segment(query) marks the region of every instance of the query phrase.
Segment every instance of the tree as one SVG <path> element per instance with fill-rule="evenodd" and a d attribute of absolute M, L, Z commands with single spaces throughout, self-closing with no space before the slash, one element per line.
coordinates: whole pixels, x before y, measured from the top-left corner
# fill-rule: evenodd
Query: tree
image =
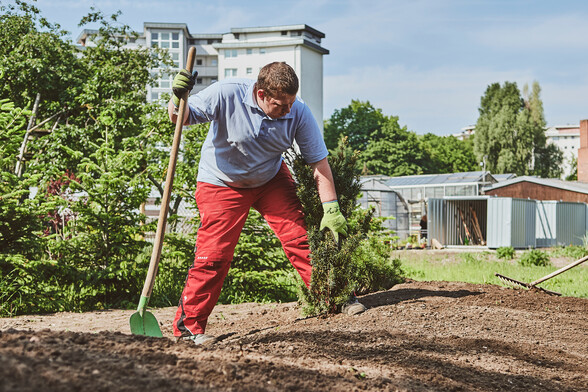
<path fill-rule="evenodd" d="M 556 174 L 561 163 L 561 156 L 551 147 L 546 146 L 545 132 L 545 122 L 540 96 L 540 88 L 538 83 L 534 81 L 532 95 L 522 98 L 516 83 L 505 82 L 503 86 L 497 83 L 490 85 L 481 99 L 474 143 L 474 150 L 478 161 L 486 160 L 487 170 L 496 173 L 515 173 L 519 175 L 531 175 L 552 176 Z"/>
<path fill-rule="evenodd" d="M 469 140 L 459 140 L 452 135 L 446 136 L 439 136 L 431 133 L 427 133 L 419 138 L 422 148 L 426 154 L 426 160 L 424 169 L 424 173 L 429 174 L 465 172 L 480 170 L 473 150 L 473 143 Z"/>
<path fill-rule="evenodd" d="M 302 205 L 308 230 L 308 238 L 311 251 L 312 274 L 310 288 L 303 287 L 302 295 L 306 303 L 305 312 L 312 314 L 336 312 L 349 299 L 349 295 L 354 291 L 366 293 L 390 288 L 401 280 L 399 263 L 390 260 L 390 245 L 383 244 L 384 236 L 381 231 L 381 226 L 373 224 L 373 209 L 367 211 L 359 208 L 357 200 L 361 191 L 360 174 L 357 163 L 359 154 L 346 144 L 346 139 L 342 138 L 338 147 L 329 159 L 332 170 L 341 213 L 346 217 L 348 224 L 347 236 L 341 236 L 337 244 L 329 230 L 320 231 L 320 222 L 323 216 L 323 211 L 312 171 L 300 154 L 292 153 L 289 158 L 297 183 L 297 193 Z M 378 249 L 378 245 L 383 245 L 386 250 Z"/>
<path fill-rule="evenodd" d="M 326 145 L 329 150 L 334 150 L 337 146 L 342 136 L 346 136 L 351 149 L 359 151 L 364 151 L 367 147 L 373 137 L 373 133 L 381 128 L 388 118 L 382 114 L 381 109 L 377 109 L 372 106 L 369 101 L 364 102 L 356 100 L 352 100 L 351 104 L 347 107 L 342 109 L 337 109 L 324 126 L 324 136 Z"/>
<path fill-rule="evenodd" d="M 407 130 L 405 126 L 401 128 L 398 122 L 398 117 L 389 117 L 384 123 L 382 127 L 374 131 L 366 148 L 361 154 L 359 160 L 360 164 L 364 166 L 368 174 L 376 174 L 392 176 L 398 176 L 422 174 L 424 165 L 426 158 L 425 154 L 421 148 L 416 134 Z"/>
<path fill-rule="evenodd" d="M 0 97 L 7 98 L 17 106 L 22 108 L 31 107 L 38 92 L 41 97 L 41 103 L 39 111 L 39 116 L 54 112 L 72 104 L 73 97 L 78 93 L 82 75 L 79 61 L 76 60 L 76 52 L 70 42 L 62 40 L 66 32 L 60 29 L 59 25 L 49 23 L 45 18 L 41 17 L 37 8 L 23 1 L 15 0 L 13 4 L 0 5 L 0 55 L 0 74 L 3 82 L 0 86 Z"/>

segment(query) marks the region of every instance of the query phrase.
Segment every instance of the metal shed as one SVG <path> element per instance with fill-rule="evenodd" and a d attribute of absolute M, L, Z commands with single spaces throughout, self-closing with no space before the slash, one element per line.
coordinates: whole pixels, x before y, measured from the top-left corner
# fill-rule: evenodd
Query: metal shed
<path fill-rule="evenodd" d="M 388 219 L 384 221 L 384 226 L 393 231 L 399 236 L 401 240 L 406 239 L 409 235 L 409 210 L 406 201 L 396 192 L 384 184 L 377 178 L 363 178 L 361 182 L 362 194 L 358 201 L 362 207 L 366 209 L 373 206 L 375 209 L 375 216 L 382 217 L 392 217 L 395 219 Z"/>
<path fill-rule="evenodd" d="M 515 248 L 535 247 L 536 208 L 535 200 L 525 199 L 501 198 L 481 196 L 477 197 L 450 197 L 428 200 L 429 236 L 445 246 L 481 245 L 493 248 L 508 246 Z"/>

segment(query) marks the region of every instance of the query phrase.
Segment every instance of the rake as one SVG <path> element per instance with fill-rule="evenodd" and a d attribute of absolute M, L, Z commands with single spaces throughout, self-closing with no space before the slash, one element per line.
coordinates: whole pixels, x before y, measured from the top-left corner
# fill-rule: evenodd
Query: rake
<path fill-rule="evenodd" d="M 530 289 L 538 289 L 542 291 L 552 295 L 556 295 L 560 296 L 562 294 L 555 292 L 551 291 L 535 286 L 570 269 L 579 265 L 588 260 L 588 256 L 586 256 L 573 262 L 545 276 L 530 283 L 521 282 L 512 278 L 496 273 L 494 274 L 504 282 L 512 286 L 525 288 Z"/>

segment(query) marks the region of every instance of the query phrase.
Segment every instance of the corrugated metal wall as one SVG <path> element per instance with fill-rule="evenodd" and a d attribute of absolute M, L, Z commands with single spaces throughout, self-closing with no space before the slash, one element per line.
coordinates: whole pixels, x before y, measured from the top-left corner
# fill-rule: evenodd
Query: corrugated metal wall
<path fill-rule="evenodd" d="M 513 206 L 512 223 L 512 247 L 517 248 L 536 248 L 536 201 L 529 199 L 512 199 Z"/>
<path fill-rule="evenodd" d="M 510 246 L 514 248 L 521 248 L 536 247 L 536 205 L 535 200 L 527 199 L 501 198 L 489 198 L 488 203 L 488 247 L 493 249 L 503 247 Z"/>
<path fill-rule="evenodd" d="M 586 233 L 586 203 L 558 202 L 557 207 L 557 228 L 556 245 L 582 245 L 584 236 Z"/>
<path fill-rule="evenodd" d="M 556 240 L 557 232 L 556 228 L 557 218 L 557 201 L 538 201 L 536 203 L 536 247 L 550 247 L 556 245 Z"/>
<path fill-rule="evenodd" d="M 561 246 L 574 245 L 582 245 L 584 237 L 586 233 L 587 205 L 583 203 L 552 201 L 537 201 L 537 225 L 536 229 L 537 247 Z"/>
<path fill-rule="evenodd" d="M 445 200 L 438 198 L 429 198 L 427 201 L 428 232 L 428 243 L 431 244 L 431 239 L 436 239 L 440 244 L 445 245 L 447 244 L 445 232 Z"/>

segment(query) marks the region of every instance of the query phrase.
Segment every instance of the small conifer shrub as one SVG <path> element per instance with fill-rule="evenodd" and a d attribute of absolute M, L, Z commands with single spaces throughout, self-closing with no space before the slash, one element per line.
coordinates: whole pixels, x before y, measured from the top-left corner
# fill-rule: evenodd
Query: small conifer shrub
<path fill-rule="evenodd" d="M 302 204 L 306 222 L 313 269 L 310 288 L 302 287 L 302 299 L 305 304 L 304 312 L 308 314 L 320 314 L 337 312 L 353 292 L 358 290 L 362 293 L 370 292 L 372 279 L 364 279 L 366 272 L 378 278 L 373 281 L 375 290 L 388 288 L 400 281 L 400 267 L 390 259 L 390 248 L 385 256 L 377 259 L 361 258 L 361 255 L 372 255 L 378 252 L 365 252 L 366 246 L 371 246 L 368 235 L 372 227 L 372 219 L 374 211 L 361 209 L 357 202 L 361 192 L 360 171 L 357 164 L 359 153 L 351 150 L 345 138 L 340 141 L 338 148 L 328 157 L 333 174 L 340 209 L 348 224 L 347 236 L 340 236 L 337 244 L 328 228 L 320 232 L 319 228 L 323 213 L 322 204 L 319 197 L 312 171 L 299 154 L 290 150 L 287 157 L 297 183 L 297 192 Z"/>

